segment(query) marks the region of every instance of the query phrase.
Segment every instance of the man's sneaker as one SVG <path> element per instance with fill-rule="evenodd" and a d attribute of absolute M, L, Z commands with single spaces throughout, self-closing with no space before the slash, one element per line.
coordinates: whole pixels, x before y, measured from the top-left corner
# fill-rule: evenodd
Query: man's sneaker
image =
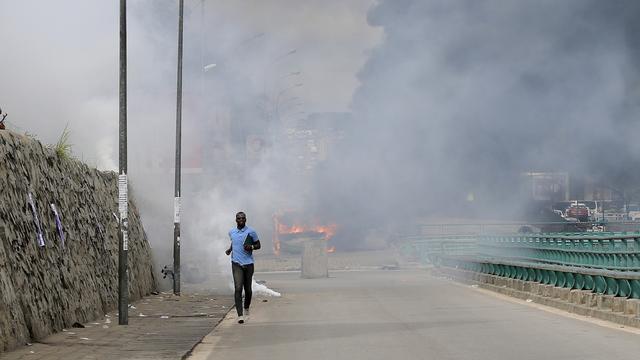
<path fill-rule="evenodd" d="M 247 308 L 246 308 L 243 310 L 245 318 L 248 318 L 250 315 L 250 310 Z"/>
<path fill-rule="evenodd" d="M 240 315 L 239 317 L 238 315 L 238 320 L 236 321 L 240 324 L 243 324 L 244 322 L 244 316 Z"/>

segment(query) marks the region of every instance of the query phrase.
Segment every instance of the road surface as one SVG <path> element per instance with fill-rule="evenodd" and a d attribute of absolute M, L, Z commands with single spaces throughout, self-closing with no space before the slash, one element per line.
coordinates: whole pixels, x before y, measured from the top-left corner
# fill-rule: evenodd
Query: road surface
<path fill-rule="evenodd" d="M 501 360 L 612 359 L 635 358 L 640 352 L 640 330 L 620 329 L 616 325 L 606 326 L 544 309 L 539 306 L 516 301 L 430 275 L 424 270 L 378 271 L 333 271 L 329 279 L 301 280 L 298 273 L 256 274 L 257 279 L 267 280 L 267 285 L 283 294 L 281 298 L 257 298 L 253 305 L 251 319 L 244 325 L 237 324 L 234 316 L 229 316 L 194 350 L 193 359 L 248 359 L 275 360 L 302 359 L 306 360 L 327 359 L 369 360 L 374 359 L 482 359 Z"/>

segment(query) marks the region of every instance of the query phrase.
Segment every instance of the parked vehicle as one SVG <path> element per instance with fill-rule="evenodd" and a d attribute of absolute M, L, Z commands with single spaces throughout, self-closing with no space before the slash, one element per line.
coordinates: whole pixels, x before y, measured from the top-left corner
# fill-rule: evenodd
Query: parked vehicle
<path fill-rule="evenodd" d="M 601 218 L 602 210 L 601 205 L 598 201 L 588 200 L 574 200 L 572 201 L 568 201 L 556 202 L 552 207 L 554 212 L 562 216 L 566 221 L 581 221 L 579 222 L 595 221 Z"/>
<path fill-rule="evenodd" d="M 581 222 L 585 222 L 590 221 L 590 215 L 589 208 L 583 204 L 576 202 L 569 207 L 566 211 L 566 217 L 574 218 Z"/>

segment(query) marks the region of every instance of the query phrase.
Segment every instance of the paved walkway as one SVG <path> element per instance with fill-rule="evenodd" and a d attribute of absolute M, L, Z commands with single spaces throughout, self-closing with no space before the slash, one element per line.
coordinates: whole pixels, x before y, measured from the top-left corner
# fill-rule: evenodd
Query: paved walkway
<path fill-rule="evenodd" d="M 634 359 L 640 354 L 640 331 L 636 329 L 621 329 L 616 325 L 602 326 L 587 319 L 565 314 L 554 309 L 550 311 L 535 304 L 503 297 L 480 289 L 431 276 L 424 270 L 333 271 L 327 279 L 301 279 L 299 272 L 259 274 L 271 288 L 282 293 L 282 297 L 271 299 L 267 302 L 255 302 L 248 323 L 239 325 L 231 313 L 194 351 L 190 360 L 226 360 L 248 359 L 271 360 L 379 360 L 399 359 L 434 360 L 579 360 Z"/>
<path fill-rule="evenodd" d="M 199 341 L 214 328 L 233 306 L 233 296 L 185 294 L 179 297 L 164 292 L 159 295 L 147 297 L 134 304 L 129 311 L 129 326 L 119 326 L 117 313 L 113 312 L 98 321 L 85 324 L 86 328 L 70 328 L 46 338 L 38 342 L 11 352 L 0 354 L 1 360 L 34 359 L 60 360 L 89 359 L 183 359 Z"/>

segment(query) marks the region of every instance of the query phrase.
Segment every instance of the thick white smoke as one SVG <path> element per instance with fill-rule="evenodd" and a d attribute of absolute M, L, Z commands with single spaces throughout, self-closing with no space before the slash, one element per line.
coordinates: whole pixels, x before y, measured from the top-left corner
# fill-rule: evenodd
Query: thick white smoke
<path fill-rule="evenodd" d="M 270 247 L 272 215 L 292 203 L 315 216 L 340 223 L 335 241 L 344 248 L 355 248 L 373 233 L 396 234 L 417 218 L 437 214 L 510 216 L 519 201 L 516 189 L 521 171 L 569 171 L 584 174 L 620 187 L 632 186 L 640 180 L 639 146 L 632 135 L 637 133 L 638 52 L 638 1 L 607 2 L 592 0 L 509 2 L 494 0 L 369 0 L 308 2 L 292 1 L 204 1 L 186 1 L 183 140 L 183 263 L 208 274 L 229 272 L 228 259 L 223 253 L 235 211 L 244 210 L 264 241 L 265 253 Z M 0 2 L 0 105 L 8 114 L 9 128 L 35 135 L 46 143 L 55 143 L 68 123 L 75 156 L 104 170 L 117 168 L 118 68 L 118 3 L 93 0 L 64 0 L 53 3 L 29 1 Z M 129 1 L 129 166 L 133 194 L 137 201 L 159 265 L 171 264 L 177 31 L 177 2 Z M 290 171 L 290 152 L 279 137 L 282 123 L 306 120 L 312 113 L 353 111 L 352 119 L 340 124 L 343 139 L 333 144 L 327 161 L 305 176 Z M 249 154 L 251 139 L 262 141 L 263 147 Z M 217 64 L 204 73 L 203 65 Z M 477 205 L 469 206 L 469 193 Z"/>
<path fill-rule="evenodd" d="M 382 0 L 369 14 L 369 24 L 385 29 L 385 41 L 374 52 L 359 76 L 362 85 L 356 94 L 353 105 L 354 119 L 339 154 L 323 173 L 327 176 L 319 181 L 321 207 L 335 215 L 352 218 L 352 233 L 361 233 L 382 224 L 394 223 L 400 232 L 416 219 L 432 215 L 466 218 L 520 219 L 519 206 L 523 204 L 518 193 L 522 171 L 568 171 L 573 175 L 589 177 L 611 187 L 632 186 L 640 180 L 637 143 L 629 134 L 636 134 L 638 109 L 635 99 L 638 89 L 638 27 L 635 18 L 640 12 L 640 2 L 558 1 L 440 0 Z M 332 181 L 334 174 L 340 174 L 341 182 Z"/>
<path fill-rule="evenodd" d="M 249 224 L 257 229 L 263 240 L 264 251 L 269 253 L 273 212 L 288 202 L 287 197 L 309 187 L 283 170 L 283 149 L 268 141 L 259 159 L 245 163 L 247 136 L 257 135 L 265 139 L 272 135 L 275 115 L 297 120 L 313 112 L 345 111 L 358 84 L 356 73 L 366 59 L 365 51 L 378 43 L 380 32 L 366 24 L 366 12 L 373 0 L 312 2 L 304 3 L 289 0 L 240 2 L 215 0 L 186 1 L 185 25 L 183 142 L 183 263 L 186 273 L 228 276 L 230 265 L 223 251 L 228 242 L 227 231 L 234 226 L 234 213 L 241 209 L 249 214 Z M 8 129 L 31 134 L 48 144 L 55 143 L 67 124 L 71 133 L 70 139 L 75 157 L 101 169 L 114 170 L 118 165 L 118 3 L 93 0 L 64 0 L 53 3 L 27 0 L 0 3 L 0 107 L 8 113 Z M 129 169 L 132 195 L 138 202 L 147 233 L 160 267 L 171 263 L 173 227 L 173 173 L 175 130 L 175 100 L 178 2 L 128 0 L 128 115 Z M 289 103 L 280 108 L 280 114 L 274 114 L 276 100 Z M 202 65 L 214 64 L 205 74 Z"/>

